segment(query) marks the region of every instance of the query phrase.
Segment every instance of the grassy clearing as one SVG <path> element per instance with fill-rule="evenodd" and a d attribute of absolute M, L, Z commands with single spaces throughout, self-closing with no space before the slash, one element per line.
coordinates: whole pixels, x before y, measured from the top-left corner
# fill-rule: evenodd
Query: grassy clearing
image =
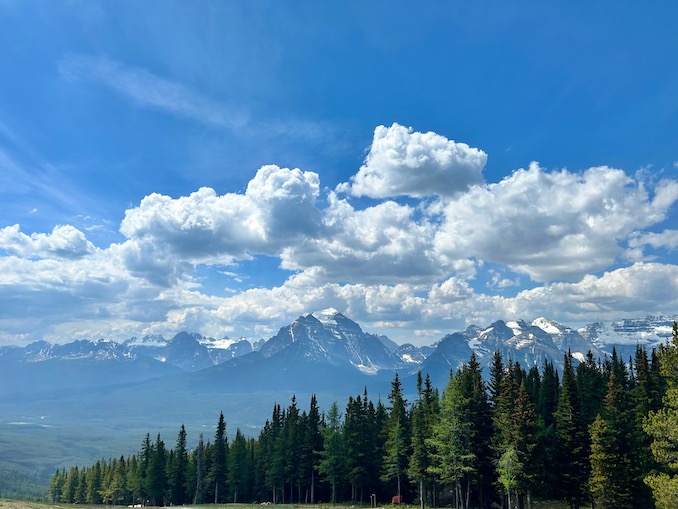
<path fill-rule="evenodd" d="M 262 506 L 259 504 L 229 504 L 225 505 L 205 505 L 187 506 L 191 508 L 202 509 L 251 509 L 255 507 L 264 507 L 268 509 L 349 509 L 355 507 L 350 505 L 331 505 L 327 504 L 317 505 L 299 505 L 295 504 L 283 505 L 275 505 L 270 504 Z M 56 503 L 21 501 L 4 499 L 0 499 L 0 509 L 72 509 L 76 507 L 79 509 L 100 509 L 108 507 L 110 509 L 117 507 L 115 506 L 89 505 L 54 504 Z M 565 502 L 557 501 L 535 501 L 533 504 L 533 509 L 567 509 L 569 505 Z M 397 507 L 401 509 L 418 509 L 418 505 L 411 505 L 403 504 Z M 394 507 L 388 504 L 379 507 L 389 508 Z M 126 506 L 117 506 L 121 509 L 127 509 Z"/>

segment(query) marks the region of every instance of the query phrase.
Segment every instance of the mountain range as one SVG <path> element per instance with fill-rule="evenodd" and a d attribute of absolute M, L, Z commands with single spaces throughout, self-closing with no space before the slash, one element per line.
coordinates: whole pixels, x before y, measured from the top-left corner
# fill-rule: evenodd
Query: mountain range
<path fill-rule="evenodd" d="M 505 359 L 511 359 L 527 368 L 549 359 L 559 368 L 565 353 L 569 351 L 577 361 L 582 361 L 589 350 L 597 359 L 609 356 L 614 347 L 622 359 L 632 356 L 637 344 L 645 345 L 650 349 L 670 337 L 674 317 L 656 316 L 612 322 L 597 322 L 575 329 L 543 317 L 530 322 L 498 320 L 486 327 L 472 326 L 445 336 L 431 346 L 418 347 L 408 343 L 399 346 L 387 337 L 364 332 L 359 325 L 334 309 L 326 309 L 300 317 L 266 341 L 253 344 L 245 339 L 212 339 L 196 333 L 180 332 L 169 339 L 157 335 L 131 338 L 121 343 L 108 340 L 79 340 L 64 344 L 52 344 L 40 340 L 25 347 L 13 346 L 0 347 L 0 397 L 25 396 L 31 393 L 131 383 L 167 376 L 179 376 L 209 370 L 195 378 L 203 379 L 214 374 L 209 369 L 219 365 L 219 377 L 226 378 L 259 376 L 256 386 L 274 389 L 273 378 L 281 384 L 284 372 L 309 380 L 298 389 L 313 390 L 312 381 L 319 378 L 319 372 L 328 368 L 343 368 L 361 380 L 367 375 L 391 375 L 395 370 L 410 376 L 421 369 L 440 385 L 444 384 L 450 372 L 468 360 L 474 351 L 482 366 L 487 367 L 494 351 L 500 351 Z M 239 380 L 233 379 L 234 389 Z"/>

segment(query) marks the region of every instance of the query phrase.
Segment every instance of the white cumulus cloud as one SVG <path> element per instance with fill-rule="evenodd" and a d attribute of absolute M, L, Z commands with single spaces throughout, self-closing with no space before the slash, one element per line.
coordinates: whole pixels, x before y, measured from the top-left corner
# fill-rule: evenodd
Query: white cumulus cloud
<path fill-rule="evenodd" d="M 366 196 L 374 198 L 383 198 L 401 196 L 422 197 L 435 195 L 442 196 L 452 196 L 465 191 L 472 185 L 483 182 L 482 172 L 488 157 L 483 151 L 463 143 L 457 143 L 433 132 L 421 133 L 395 123 L 391 127 L 379 126 L 375 129 L 371 147 L 363 165 L 348 183 L 340 184 L 336 190 L 358 196 Z"/>
<path fill-rule="evenodd" d="M 323 214 L 323 231 L 317 238 L 307 238 L 303 242 L 289 246 L 281 253 L 282 267 L 292 270 L 303 270 L 313 267 L 319 270 L 328 281 L 368 282 L 377 283 L 404 281 L 431 280 L 441 276 L 452 267 L 441 265 L 431 247 L 437 227 L 425 217 L 415 218 L 416 209 L 389 200 L 358 211 L 345 200 L 339 199 L 334 193 L 330 193 L 329 204 Z M 472 265 L 457 268 L 467 271 L 473 270 Z"/>
<path fill-rule="evenodd" d="M 80 258 L 95 251 L 95 246 L 88 240 L 83 232 L 70 225 L 58 225 L 54 227 L 51 233 L 32 233 L 30 236 L 20 231 L 20 225 L 17 224 L 0 229 L 0 248 L 11 254 L 17 255 L 26 258 L 49 258 L 53 257 L 68 258 Z"/>
<path fill-rule="evenodd" d="M 527 274 L 535 281 L 548 281 L 558 279 L 576 279 L 587 273 L 605 269 L 623 252 L 619 242 L 632 236 L 634 232 L 664 220 L 670 206 L 677 198 L 671 187 L 660 189 L 652 200 L 642 184 L 631 179 L 623 171 L 606 167 L 591 168 L 580 174 L 567 171 L 546 171 L 533 162 L 527 170 L 518 170 L 498 183 L 472 187 L 468 192 L 449 201 L 444 210 L 445 220 L 435 239 L 435 247 L 440 256 L 455 259 L 471 257 L 508 266 L 514 271 Z"/>
<path fill-rule="evenodd" d="M 315 204 L 319 191 L 319 180 L 317 174 L 296 169 L 292 170 L 271 165 L 262 167 L 250 182 L 244 194 L 230 193 L 219 195 L 212 188 L 202 188 L 188 196 L 173 198 L 155 193 L 144 198 L 138 207 L 128 210 L 119 230 L 129 239 L 126 258 L 131 267 L 143 274 L 146 263 L 151 274 L 155 272 L 154 264 L 159 263 L 160 269 L 174 259 L 192 263 L 216 263 L 227 264 L 239 259 L 248 259 L 257 254 L 276 255 L 285 247 L 317 235 L 320 225 L 320 213 Z"/>

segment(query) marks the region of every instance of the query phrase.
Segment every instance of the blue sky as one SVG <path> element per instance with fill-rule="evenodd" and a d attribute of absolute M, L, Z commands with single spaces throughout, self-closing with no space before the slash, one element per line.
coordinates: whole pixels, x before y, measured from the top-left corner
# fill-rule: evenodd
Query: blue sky
<path fill-rule="evenodd" d="M 406 2 L 65 2 L 0 0 L 0 344 L 126 337 L 189 330 L 215 337 L 267 338 L 296 317 L 328 306 L 337 308 L 372 332 L 386 333 L 398 342 L 431 343 L 450 331 L 499 319 L 547 317 L 569 324 L 678 311 L 678 39 L 675 3 L 591 2 L 430 2 L 424 6 Z"/>

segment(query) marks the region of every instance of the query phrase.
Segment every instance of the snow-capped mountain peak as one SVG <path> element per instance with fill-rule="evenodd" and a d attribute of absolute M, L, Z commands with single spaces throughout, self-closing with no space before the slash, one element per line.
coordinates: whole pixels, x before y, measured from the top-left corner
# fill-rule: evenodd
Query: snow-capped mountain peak
<path fill-rule="evenodd" d="M 389 349 L 384 343 L 383 339 L 376 335 L 365 333 L 357 323 L 346 317 L 335 309 L 330 308 L 299 317 L 289 325 L 281 328 L 279 332 L 262 346 L 259 351 L 266 357 L 281 354 L 291 355 L 293 351 L 295 356 L 336 365 L 350 365 L 366 373 L 374 373 L 381 369 L 391 369 L 405 365 L 404 361 Z"/>
<path fill-rule="evenodd" d="M 532 321 L 532 325 L 538 327 L 549 334 L 561 334 L 563 328 L 556 322 L 543 317 L 539 317 Z"/>
<path fill-rule="evenodd" d="M 311 315 L 318 319 L 321 323 L 325 324 L 336 323 L 337 314 L 343 316 L 337 309 L 331 307 L 322 310 L 314 311 Z"/>

